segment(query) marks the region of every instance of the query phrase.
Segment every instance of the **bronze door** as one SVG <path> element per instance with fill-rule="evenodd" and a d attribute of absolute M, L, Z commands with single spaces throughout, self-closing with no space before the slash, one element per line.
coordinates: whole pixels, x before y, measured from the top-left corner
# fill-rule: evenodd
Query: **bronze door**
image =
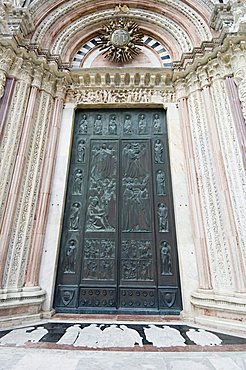
<path fill-rule="evenodd" d="M 55 308 L 57 312 L 93 313 L 155 313 L 178 314 L 181 309 L 181 300 L 172 195 L 165 110 L 160 109 L 103 109 L 99 110 L 80 110 L 76 112 L 74 133 L 61 242 L 56 289 Z"/>

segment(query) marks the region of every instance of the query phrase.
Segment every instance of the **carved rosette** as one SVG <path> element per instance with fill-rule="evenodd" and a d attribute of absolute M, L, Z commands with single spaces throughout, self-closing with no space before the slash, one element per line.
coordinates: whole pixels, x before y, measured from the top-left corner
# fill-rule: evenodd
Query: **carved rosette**
<path fill-rule="evenodd" d="M 101 45 L 100 50 L 103 50 L 103 55 L 108 59 L 113 62 L 123 62 L 123 63 L 131 61 L 137 55 L 142 51 L 138 46 L 143 45 L 142 39 L 144 35 L 140 30 L 138 25 L 134 22 L 126 19 L 121 18 L 116 21 L 112 21 L 104 26 L 99 36 L 101 41 Z"/>

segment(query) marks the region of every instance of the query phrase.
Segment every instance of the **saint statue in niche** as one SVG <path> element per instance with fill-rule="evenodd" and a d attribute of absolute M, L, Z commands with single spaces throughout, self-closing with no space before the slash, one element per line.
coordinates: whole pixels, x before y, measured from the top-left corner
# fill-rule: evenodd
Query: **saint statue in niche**
<path fill-rule="evenodd" d="M 159 139 L 155 141 L 154 148 L 154 154 L 155 162 L 158 163 L 164 163 L 163 154 L 164 156 L 164 148 L 162 143 Z"/>
<path fill-rule="evenodd" d="M 80 204 L 76 202 L 72 204 L 70 218 L 70 229 L 73 230 L 78 230 L 79 228 L 79 218 L 80 208 Z"/>
<path fill-rule="evenodd" d="M 109 135 L 117 135 L 117 127 L 116 116 L 114 115 L 112 115 L 110 119 L 108 127 L 108 131 Z"/>
<path fill-rule="evenodd" d="M 156 179 L 157 195 L 160 196 L 162 196 L 166 195 L 166 183 L 165 172 L 161 170 L 160 170 L 157 172 Z"/>
<path fill-rule="evenodd" d="M 161 275 L 172 275 L 172 271 L 171 254 L 171 248 L 169 244 L 165 241 L 162 241 L 160 246 L 161 262 Z"/>
<path fill-rule="evenodd" d="M 139 134 L 146 134 L 147 130 L 147 124 L 146 119 L 144 114 L 141 114 L 139 117 L 138 126 L 138 130 Z"/>
<path fill-rule="evenodd" d="M 83 171 L 81 169 L 77 169 L 79 170 L 76 170 L 74 175 L 73 190 L 73 195 L 80 195 L 82 194 L 83 182 Z"/>
<path fill-rule="evenodd" d="M 158 134 L 161 133 L 161 125 L 160 118 L 159 114 L 155 114 L 153 118 L 153 124 L 154 134 Z"/>
<path fill-rule="evenodd" d="M 158 213 L 157 211 L 159 227 L 159 232 L 167 232 L 169 231 L 168 218 L 168 208 L 164 203 L 160 203 L 158 206 Z"/>
<path fill-rule="evenodd" d="M 76 247 L 76 242 L 74 239 L 70 239 L 68 243 L 65 250 L 64 263 L 64 273 L 75 273 L 75 257 L 77 248 Z"/>
<path fill-rule="evenodd" d="M 130 134 L 128 135 L 132 134 L 132 124 L 131 117 L 128 113 L 125 117 L 124 126 L 124 133 L 126 134 Z"/>
<path fill-rule="evenodd" d="M 78 133 L 81 134 L 87 134 L 88 128 L 87 116 L 85 113 L 82 117 L 81 121 L 79 123 L 79 129 Z"/>
<path fill-rule="evenodd" d="M 77 158 L 78 162 L 83 163 L 84 163 L 85 155 L 85 142 L 84 140 L 80 140 L 78 143 L 77 148 Z"/>
<path fill-rule="evenodd" d="M 96 135 L 102 135 L 102 131 L 103 127 L 102 119 L 100 118 L 102 118 L 100 114 L 98 114 L 94 123 L 94 132 L 92 132 Z"/>

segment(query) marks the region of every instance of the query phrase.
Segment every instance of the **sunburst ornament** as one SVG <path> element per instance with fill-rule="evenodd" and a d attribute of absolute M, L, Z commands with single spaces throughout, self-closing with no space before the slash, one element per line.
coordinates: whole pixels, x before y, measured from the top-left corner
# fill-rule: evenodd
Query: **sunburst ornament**
<path fill-rule="evenodd" d="M 105 52 L 101 53 L 109 60 L 115 62 L 128 62 L 132 60 L 137 55 L 141 52 L 141 48 L 137 47 L 143 45 L 143 34 L 136 23 L 130 20 L 123 18 L 118 19 L 120 20 L 111 21 L 107 24 L 103 26 L 101 33 L 99 36 L 101 45 L 100 50 Z"/>

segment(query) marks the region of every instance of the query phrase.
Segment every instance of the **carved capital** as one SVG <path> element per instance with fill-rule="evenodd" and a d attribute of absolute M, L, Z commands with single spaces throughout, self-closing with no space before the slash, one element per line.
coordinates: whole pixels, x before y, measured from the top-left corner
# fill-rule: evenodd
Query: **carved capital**
<path fill-rule="evenodd" d="M 42 79 L 43 75 L 43 71 L 41 70 L 42 71 L 35 69 L 33 78 L 32 85 L 33 86 L 37 87 L 39 90 L 41 87 Z"/>
<path fill-rule="evenodd" d="M 189 94 L 193 92 L 201 89 L 200 82 L 198 78 L 198 76 L 196 72 L 191 72 L 187 77 L 187 83 Z"/>
<path fill-rule="evenodd" d="M 24 62 L 24 60 L 23 58 L 18 56 L 19 57 L 15 57 L 14 61 L 10 69 L 10 72 L 11 76 L 16 77 L 14 78 L 18 79 L 20 78 L 20 74 L 22 70 L 22 66 Z"/>
<path fill-rule="evenodd" d="M 47 72 L 46 73 L 45 75 L 44 75 L 41 87 L 41 91 L 42 90 L 52 95 L 54 94 L 55 82 L 55 78 L 51 73 Z"/>
<path fill-rule="evenodd" d="M 66 94 L 67 88 L 67 82 L 65 78 L 64 78 L 57 80 L 56 88 L 55 97 L 62 99 L 64 99 Z"/>
<path fill-rule="evenodd" d="M 207 69 L 206 67 L 198 67 L 197 71 L 199 80 L 200 82 L 201 88 L 203 88 L 210 85 L 210 79 L 208 74 Z"/>
<path fill-rule="evenodd" d="M 22 67 L 20 71 L 19 72 L 19 77 L 20 79 L 28 84 L 31 84 L 32 76 L 32 72 L 33 68 L 32 63 L 28 62 L 29 61 L 24 61 L 22 65 Z M 18 79 L 18 76 L 17 77 Z"/>
<path fill-rule="evenodd" d="M 1 49 L 1 54 L 2 54 L 0 58 L 0 69 L 4 71 L 8 74 L 8 73 L 10 69 L 12 64 L 13 64 L 15 57 L 15 53 L 10 49 L 3 49 L 2 51 Z"/>
<path fill-rule="evenodd" d="M 183 98 L 186 98 L 188 95 L 187 88 L 187 84 L 185 79 L 180 79 L 178 80 L 177 80 L 175 85 L 176 89 L 176 92 L 177 100 L 179 100 Z"/>

